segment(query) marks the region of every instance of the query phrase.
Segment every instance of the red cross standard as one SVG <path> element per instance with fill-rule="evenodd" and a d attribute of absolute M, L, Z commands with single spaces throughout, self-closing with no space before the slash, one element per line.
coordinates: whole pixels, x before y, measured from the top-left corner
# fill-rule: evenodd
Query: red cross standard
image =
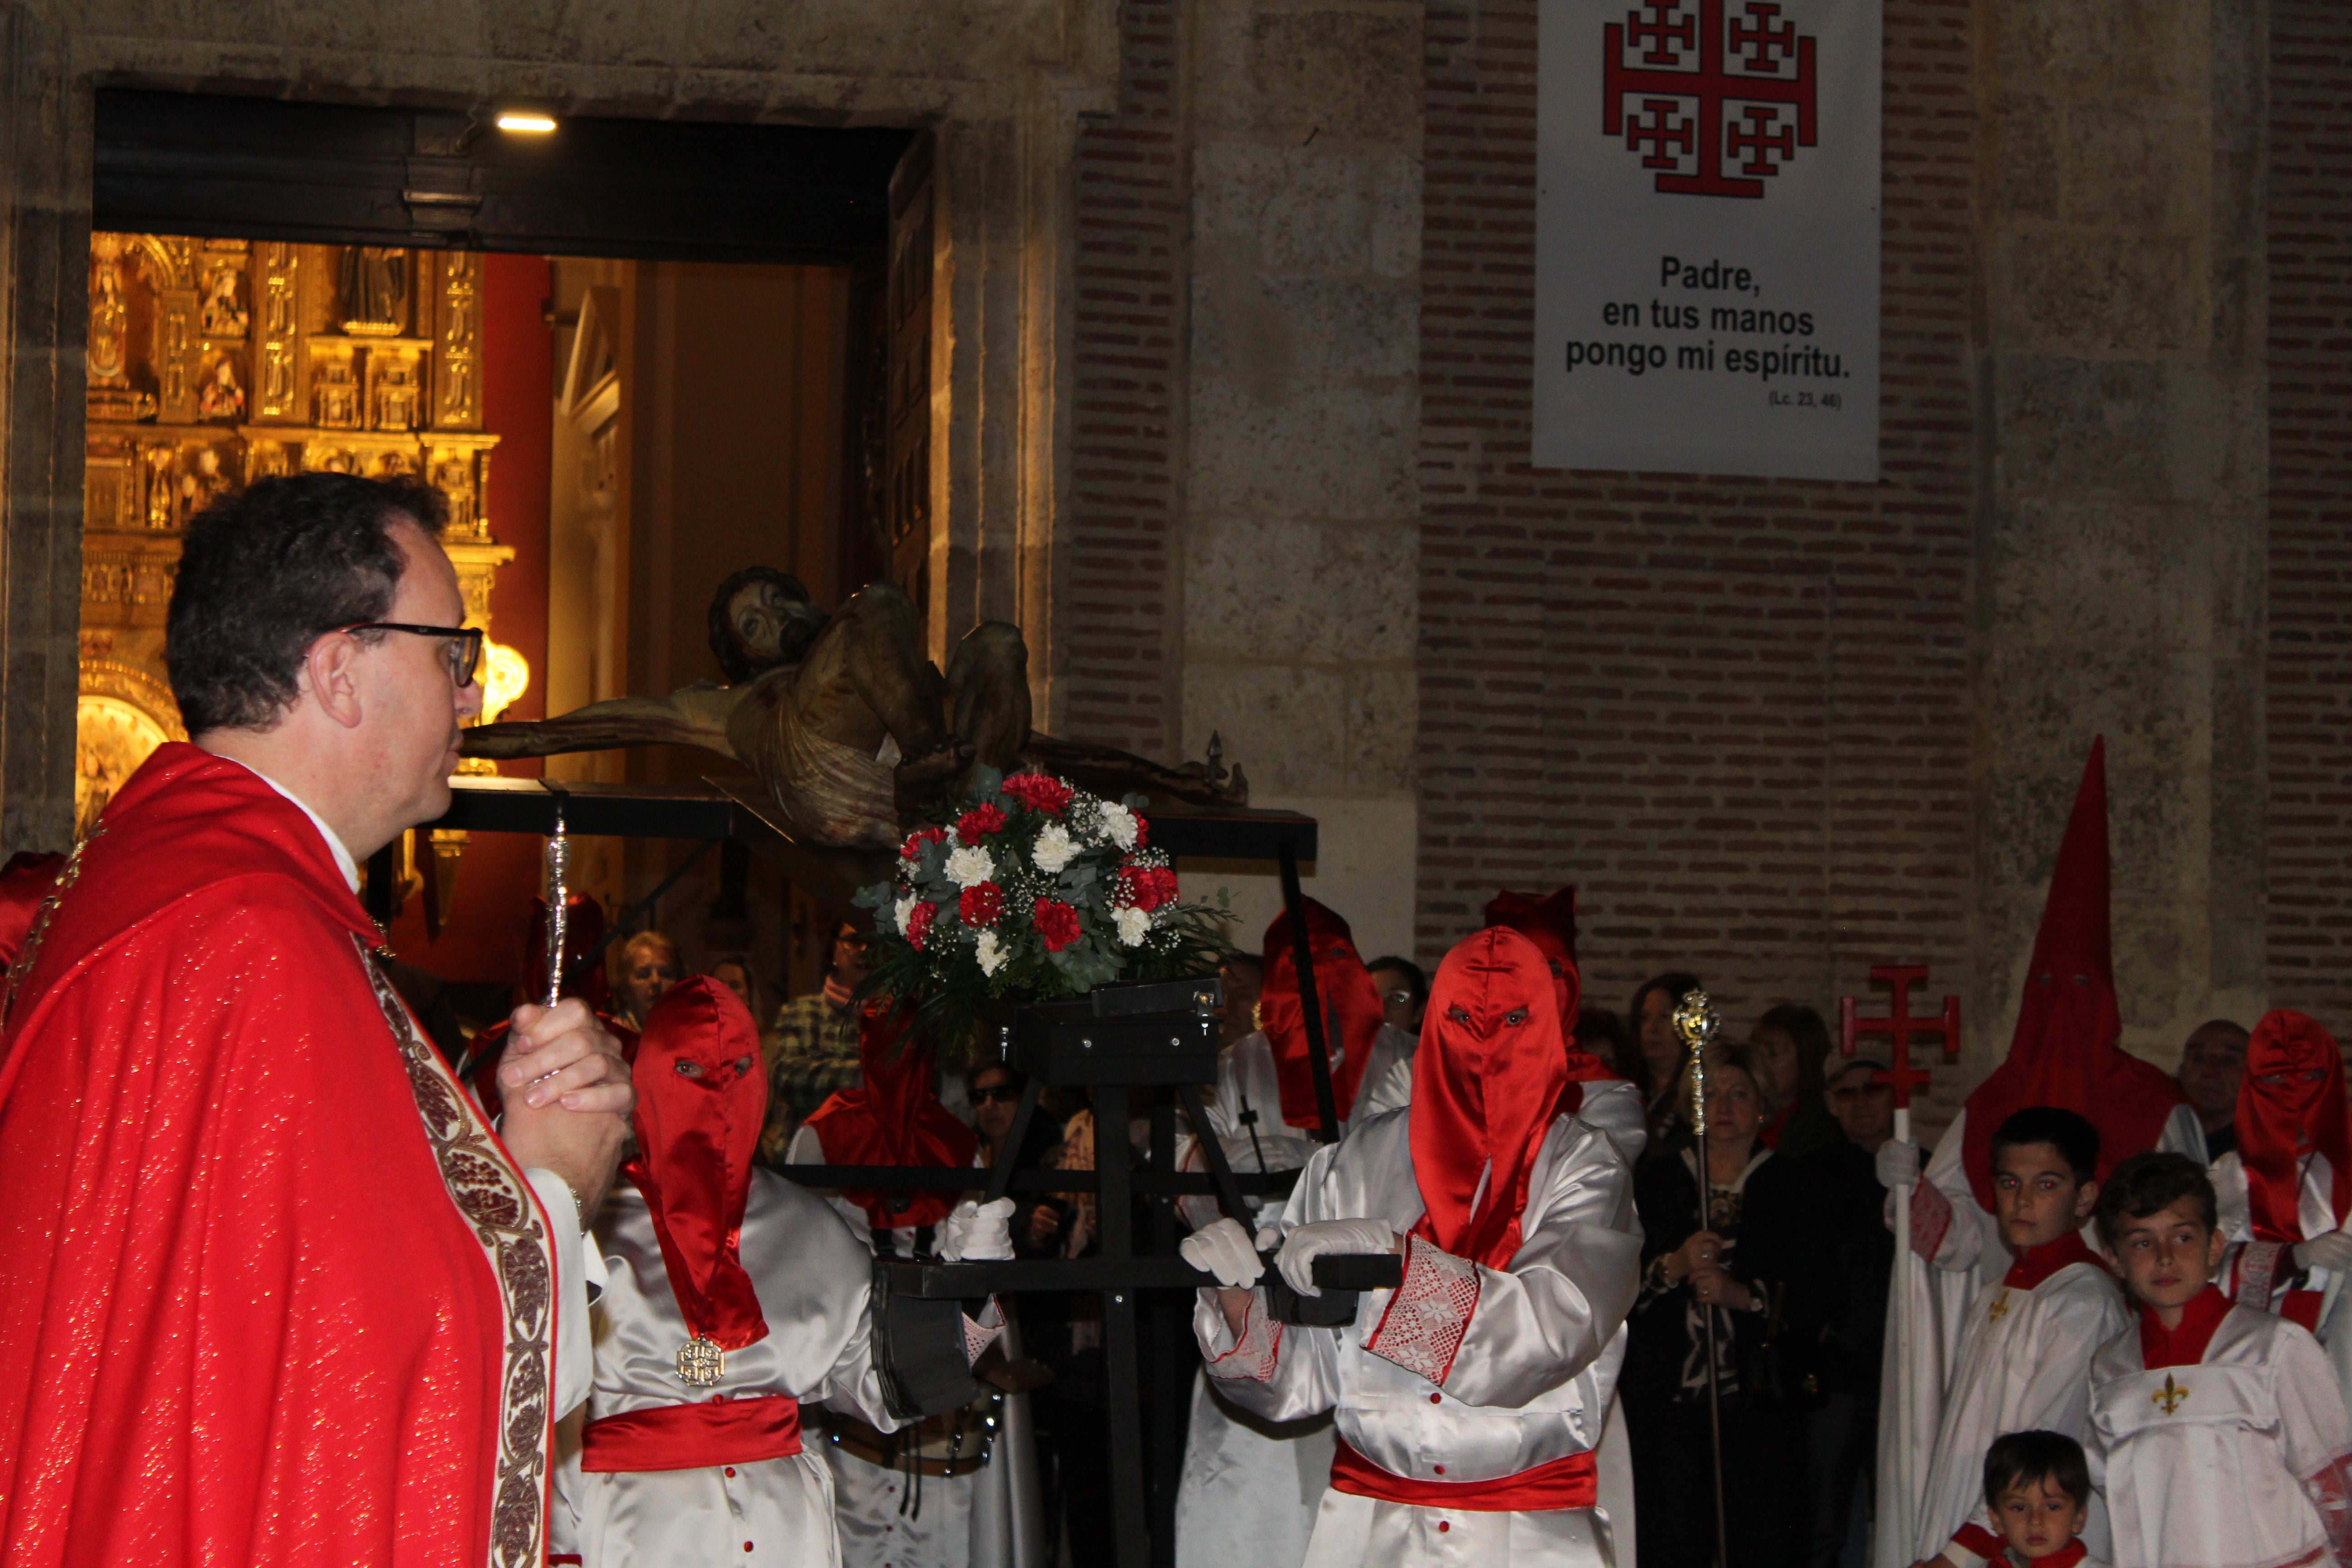
<path fill-rule="evenodd" d="M 1604 134 L 1624 137 L 1628 149 L 1643 154 L 1642 167 L 1659 171 L 1654 187 L 1659 193 L 1761 198 L 1765 181 L 1816 139 L 1815 37 L 1798 36 L 1793 21 L 1781 19 L 1781 4 L 1745 0 L 1741 15 L 1726 17 L 1727 0 L 1654 0 L 1604 28 Z"/>

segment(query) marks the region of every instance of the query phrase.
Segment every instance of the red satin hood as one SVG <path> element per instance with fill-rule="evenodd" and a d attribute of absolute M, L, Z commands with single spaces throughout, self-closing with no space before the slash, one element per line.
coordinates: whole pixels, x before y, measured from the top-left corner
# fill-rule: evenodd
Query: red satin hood
<path fill-rule="evenodd" d="M 1529 940 L 1508 929 L 1491 928 L 1476 932 L 1448 953 L 1434 980 L 1414 1065 L 1410 1137 L 1415 1177 L 1426 1211 L 1414 1231 L 1450 1253 L 1496 1268 L 1506 1268 L 1519 1246 L 1531 1164 L 1550 1125 L 1567 1078 L 1553 975 L 1542 952 Z M 1483 1200 L 1473 1203 L 1490 1162 L 1493 1170 Z"/>
<path fill-rule="evenodd" d="M 2347 1106 L 2346 1079 L 2336 1042 L 2314 1020 L 2295 1011 L 2273 1010 L 2260 1021 L 2250 1040 L 2235 1118 L 2239 1152 L 2247 1174 L 2251 1221 L 2257 1240 L 2292 1243 L 2305 1240 L 2300 1219 L 2301 1167 L 2304 1154 L 2315 1152 L 2327 1157 L 2333 1174 L 2332 1208 L 2339 1226 L 2352 1210 L 2352 1106 Z"/>
<path fill-rule="evenodd" d="M 1305 909 L 1318 999 L 1326 1015 L 1326 1044 L 1343 1053 L 1332 1070 L 1335 1112 L 1342 1120 L 1349 1116 L 1384 1017 L 1380 994 L 1354 942 L 1349 923 L 1325 905 L 1308 898 Z M 1320 1124 L 1287 911 L 1271 921 L 1265 936 L 1265 976 L 1258 1013 L 1274 1056 L 1284 1122 L 1293 1127 L 1314 1128 Z"/>
<path fill-rule="evenodd" d="M 904 1038 L 906 1016 L 878 999 L 863 1004 L 860 1015 L 861 1086 L 832 1095 L 804 1123 L 815 1131 L 829 1164 L 970 1167 L 978 1147 L 977 1134 L 941 1105 L 935 1089 L 936 1060 L 930 1047 Z M 844 1196 L 866 1209 L 874 1226 L 887 1229 L 936 1225 L 958 1201 L 956 1193 L 845 1190 Z"/>
<path fill-rule="evenodd" d="M 1580 1047 L 1575 1033 L 1580 1001 L 1580 975 L 1575 952 L 1576 930 L 1575 889 L 1565 886 L 1546 898 L 1504 890 L 1485 908 L 1486 925 L 1512 930 L 1528 938 L 1544 957 L 1554 977 L 1556 1004 L 1560 1022 L 1570 1084 L 1617 1079 L 1613 1068 Z M 1570 1099 L 1580 1099 L 1580 1091 L 1571 1091 Z M 1562 1108 L 1573 1111 L 1573 1104 Z"/>
<path fill-rule="evenodd" d="M 2168 1115 L 2184 1099 L 2170 1077 L 2119 1049 L 2120 1020 L 2112 967 L 2109 910 L 2110 871 L 2103 739 L 2095 741 L 2057 856 L 2008 1058 L 1968 1100 L 1963 1160 L 1975 1196 L 1990 1211 L 1993 1203 L 1990 1138 L 2011 1113 L 2028 1107 L 2049 1106 L 2073 1110 L 2091 1121 L 2101 1133 L 2100 1176 L 2103 1180 L 2123 1159 L 2155 1147 Z"/>
<path fill-rule="evenodd" d="M 640 1149 L 625 1171 L 647 1200 L 673 1294 L 690 1329 L 731 1351 L 763 1339 L 769 1331 L 740 1254 L 740 1229 L 768 1095 L 756 1026 L 739 998 L 709 976 L 696 976 L 669 990 L 654 1006 L 638 1043 L 633 1072 L 638 1099 L 633 1118 Z"/>

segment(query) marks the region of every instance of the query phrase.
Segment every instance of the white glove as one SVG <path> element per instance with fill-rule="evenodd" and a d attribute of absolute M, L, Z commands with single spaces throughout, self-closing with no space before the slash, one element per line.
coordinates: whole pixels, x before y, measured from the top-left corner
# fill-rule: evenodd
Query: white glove
<path fill-rule="evenodd" d="M 1223 1289 L 1247 1289 L 1255 1286 L 1264 1272 L 1264 1264 L 1246 1228 L 1232 1217 L 1223 1217 L 1186 1237 L 1179 1245 L 1180 1256 L 1195 1268 L 1213 1276 Z"/>
<path fill-rule="evenodd" d="M 2342 1274 L 2352 1262 L 2352 1237 L 2339 1231 L 2326 1233 L 2295 1245 L 2292 1249 L 2295 1263 L 2306 1272 L 2323 1268 L 2333 1274 Z"/>
<path fill-rule="evenodd" d="M 1387 1223 L 1370 1219 L 1358 1218 L 1311 1222 L 1292 1229 L 1276 1258 L 1276 1266 L 1294 1291 L 1304 1296 L 1319 1296 L 1320 1290 L 1312 1279 L 1312 1267 L 1315 1258 L 1327 1254 L 1338 1255 L 1387 1253 L 1396 1250 L 1396 1235 Z"/>
<path fill-rule="evenodd" d="M 959 1203 L 936 1228 L 935 1239 L 938 1254 L 945 1261 L 1002 1261 L 1015 1257 L 1009 1227 L 1015 1203 L 1008 1196 L 982 1205 L 968 1199 Z"/>
<path fill-rule="evenodd" d="M 1901 1185 L 1916 1185 L 1922 1179 L 1919 1146 L 1915 1142 L 1891 1138 L 1878 1149 L 1875 1157 L 1875 1175 L 1880 1184 L 1889 1189 Z"/>

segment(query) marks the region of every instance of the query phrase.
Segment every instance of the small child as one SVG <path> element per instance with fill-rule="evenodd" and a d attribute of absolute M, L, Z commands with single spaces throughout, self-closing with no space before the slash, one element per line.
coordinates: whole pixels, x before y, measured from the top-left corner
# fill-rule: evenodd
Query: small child
<path fill-rule="evenodd" d="M 2126 1161 L 2115 1170 L 2097 1204 L 2098 1225 L 2114 1268 L 2137 1309 L 2137 1322 L 2100 1347 L 2090 1367 L 2090 1454 L 2107 1500 L 2117 1568 L 2209 1568 L 2215 1564 L 2312 1564 L 2346 1562 L 2352 1544 L 2352 1423 L 2325 1353 L 2308 1331 L 2282 1317 L 2233 1303 L 2210 1283 L 2225 1247 L 2213 1188 L 2202 1166 L 2180 1154 L 2150 1152 Z"/>
<path fill-rule="evenodd" d="M 2003 1552 L 2014 1568 L 2035 1563 L 2049 1568 L 2106 1568 L 2088 1554 L 2080 1534 L 2089 1516 L 2091 1491 L 2087 1461 L 2082 1445 L 2062 1433 L 2036 1430 L 2007 1434 L 1991 1444 L 1984 1461 L 1984 1495 L 1999 1533 L 1966 1525 L 1959 1533 L 1973 1552 L 1989 1560 Z"/>

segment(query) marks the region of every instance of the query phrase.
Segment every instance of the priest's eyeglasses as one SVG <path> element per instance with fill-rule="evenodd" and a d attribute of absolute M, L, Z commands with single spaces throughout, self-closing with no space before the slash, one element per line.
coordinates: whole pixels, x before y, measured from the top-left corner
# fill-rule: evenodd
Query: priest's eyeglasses
<path fill-rule="evenodd" d="M 461 689 L 473 682 L 478 665 L 485 635 L 481 628 L 467 626 L 452 627 L 398 623 L 361 623 L 341 628 L 344 632 L 373 630 L 401 632 L 413 635 L 449 639 L 445 651 L 445 662 L 457 686 Z"/>

